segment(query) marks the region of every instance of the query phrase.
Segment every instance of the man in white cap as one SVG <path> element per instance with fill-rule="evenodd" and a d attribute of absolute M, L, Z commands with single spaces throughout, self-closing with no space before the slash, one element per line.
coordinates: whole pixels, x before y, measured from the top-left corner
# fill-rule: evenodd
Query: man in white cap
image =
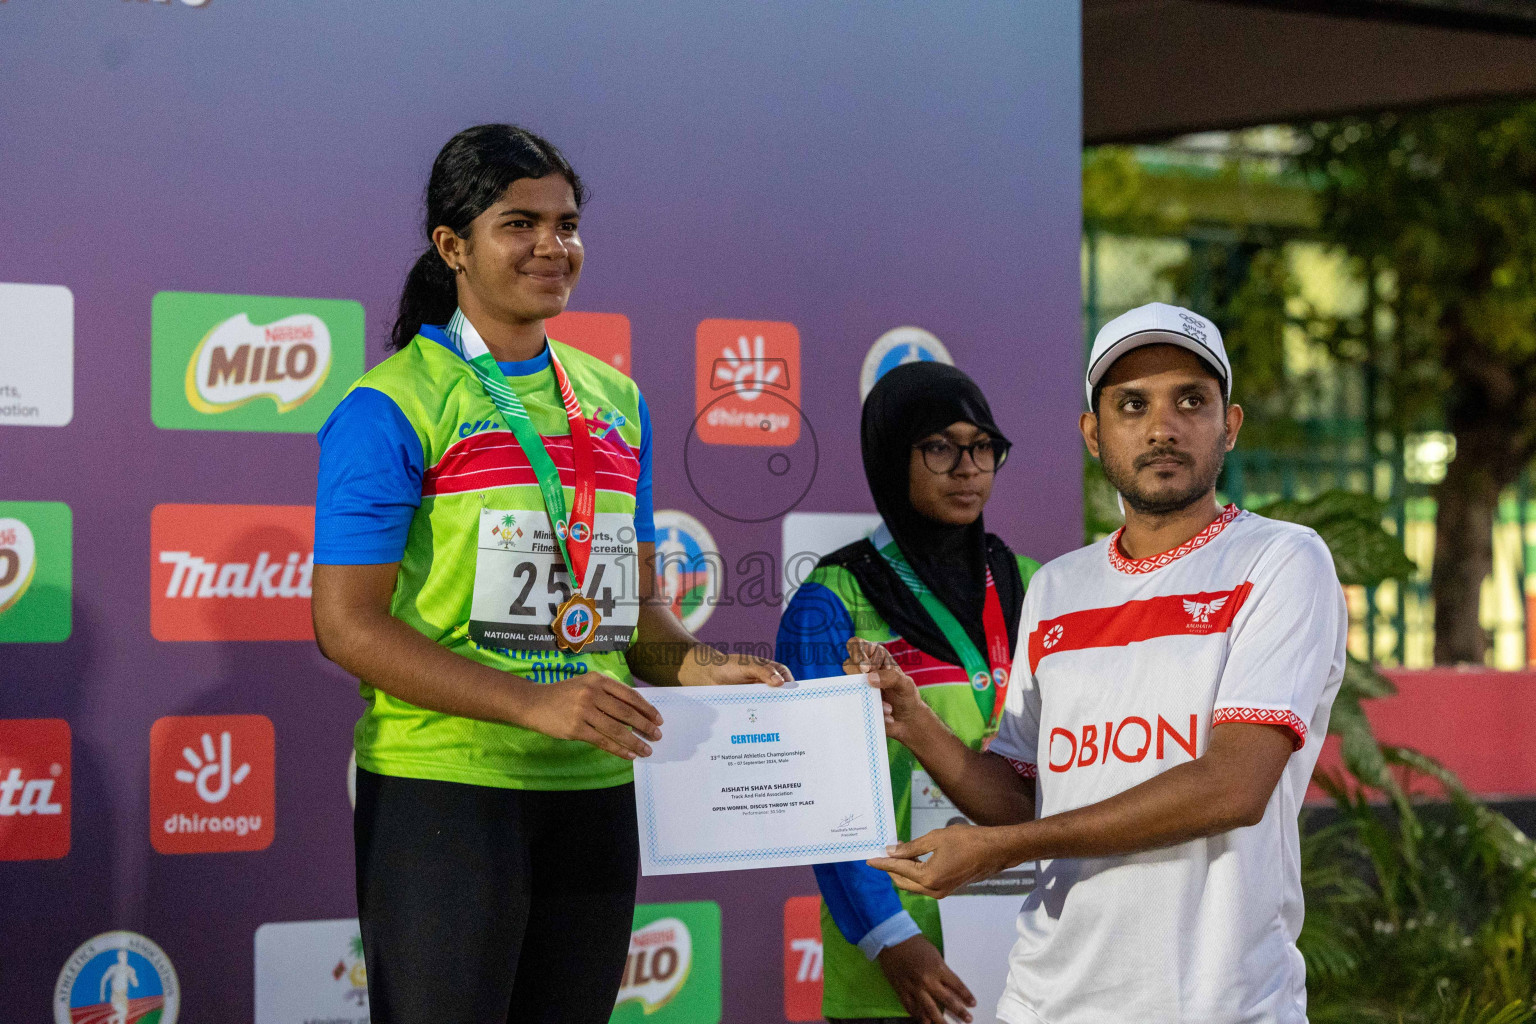
<path fill-rule="evenodd" d="M 1306 1020 L 1305 969 L 1295 944 L 1303 916 L 1297 817 L 1344 670 L 1347 613 L 1330 554 L 1316 532 L 1216 503 L 1215 482 L 1242 423 L 1242 411 L 1230 403 L 1231 367 L 1216 325 L 1189 310 L 1154 302 L 1114 319 L 1098 333 L 1089 361 L 1081 436 L 1124 500 L 1126 526 L 1111 537 L 1054 560 L 1037 573 L 1027 591 L 1001 731 L 986 753 L 968 750 L 933 717 L 888 653 L 850 640 L 850 662 L 884 690 L 888 734 L 907 745 L 957 807 L 979 825 L 933 830 L 870 864 L 890 872 L 899 887 L 938 897 L 1013 865 L 1038 860 L 1038 884 L 1023 905 L 998 1017 L 1009 1024 L 1237 1024 L 1297 1024 Z"/>

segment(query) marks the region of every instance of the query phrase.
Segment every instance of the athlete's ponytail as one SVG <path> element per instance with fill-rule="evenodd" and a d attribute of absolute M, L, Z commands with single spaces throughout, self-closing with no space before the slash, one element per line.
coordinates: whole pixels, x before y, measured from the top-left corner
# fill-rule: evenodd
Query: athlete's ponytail
<path fill-rule="evenodd" d="M 570 183 L 578 208 L 586 202 L 587 190 L 564 156 L 550 143 L 526 129 L 506 124 L 489 124 L 469 128 L 452 137 L 435 159 L 426 190 L 426 230 L 428 246 L 407 275 L 390 341 L 390 348 L 403 349 L 425 324 L 445 324 L 458 306 L 457 289 L 454 272 L 444 263 L 431 239 L 433 229 L 445 225 L 463 237 L 468 237 L 472 221 L 496 202 L 514 181 L 557 173 Z"/>

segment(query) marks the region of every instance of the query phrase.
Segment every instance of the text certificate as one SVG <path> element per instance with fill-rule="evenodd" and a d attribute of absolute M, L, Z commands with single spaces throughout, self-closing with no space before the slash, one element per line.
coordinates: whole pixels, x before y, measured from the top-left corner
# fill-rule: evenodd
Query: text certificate
<path fill-rule="evenodd" d="M 645 689 L 644 694 L 663 715 L 662 739 L 652 744 L 653 755 L 635 761 L 635 786 L 643 875 L 656 875 L 773 867 L 856 860 L 885 855 L 886 846 L 897 842 L 880 693 L 861 675 L 789 683 L 779 689 L 762 685 Z"/>

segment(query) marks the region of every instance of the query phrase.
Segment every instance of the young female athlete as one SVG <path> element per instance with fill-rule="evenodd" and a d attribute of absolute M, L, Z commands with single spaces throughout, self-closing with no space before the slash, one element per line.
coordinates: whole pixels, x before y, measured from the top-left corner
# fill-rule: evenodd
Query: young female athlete
<path fill-rule="evenodd" d="M 409 274 L 391 339 L 398 352 L 359 379 L 321 431 L 313 604 L 316 633 L 323 654 L 358 677 L 367 707 L 354 732 L 358 769 L 355 827 L 359 910 L 374 1024 L 483 1024 L 496 1020 L 593 1024 L 609 1020 L 627 954 L 639 858 L 630 761 L 648 754 L 663 720 L 630 683 L 633 669 L 653 684 L 781 683 L 789 672 L 773 662 L 708 654 L 652 594 L 654 586 L 650 424 L 636 383 L 600 360 L 545 337 L 544 320 L 561 312 L 582 271 L 582 181 L 554 146 L 520 127 L 484 124 L 457 134 L 437 155 L 426 192 L 428 248 Z"/>
<path fill-rule="evenodd" d="M 918 683 L 923 700 L 960 739 L 978 751 L 996 728 L 1025 589 L 1038 563 L 1013 554 L 999 538 L 984 531 L 981 513 L 1009 447 L 979 389 L 962 371 L 940 363 L 920 362 L 895 367 L 877 382 L 863 405 L 861 440 L 865 471 L 883 526 L 872 536 L 824 557 L 785 609 L 778 636 L 778 656 L 802 679 L 842 674 L 850 637 L 882 644 Z M 888 876 L 860 862 L 817 866 L 815 871 L 823 897 L 824 1012 L 830 1021 L 907 1019 L 942 1024 L 944 1011 L 969 1022 L 973 996 L 944 962 L 937 902 L 925 896 L 898 891 Z M 902 744 L 891 741 L 888 749 L 898 831 L 906 839 L 958 816 Z M 925 821 L 914 823 L 914 789 Z"/>

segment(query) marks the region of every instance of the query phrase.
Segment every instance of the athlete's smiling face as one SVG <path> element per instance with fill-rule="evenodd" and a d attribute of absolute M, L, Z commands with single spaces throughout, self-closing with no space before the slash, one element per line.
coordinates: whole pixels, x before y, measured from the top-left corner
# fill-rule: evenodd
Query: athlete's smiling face
<path fill-rule="evenodd" d="M 580 214 L 570 182 L 556 173 L 539 178 L 523 178 L 513 182 L 498 201 L 472 221 L 466 237 L 460 238 L 444 227 L 437 230 L 449 235 L 438 242 L 446 263 L 463 269 L 457 276 L 462 306 L 481 309 L 504 323 L 527 323 L 555 316 L 563 311 L 581 272 L 584 254 L 578 230 Z"/>
<path fill-rule="evenodd" d="M 1097 411 L 1082 414 L 1080 427 L 1089 452 L 1100 459 L 1106 476 L 1130 508 L 1146 515 L 1166 515 L 1183 510 L 1212 494 L 1227 451 L 1233 449 L 1242 421 L 1242 409 L 1234 404 L 1224 408 L 1221 385 L 1191 352 L 1171 344 L 1140 346 L 1118 359 L 1104 376 Z"/>

